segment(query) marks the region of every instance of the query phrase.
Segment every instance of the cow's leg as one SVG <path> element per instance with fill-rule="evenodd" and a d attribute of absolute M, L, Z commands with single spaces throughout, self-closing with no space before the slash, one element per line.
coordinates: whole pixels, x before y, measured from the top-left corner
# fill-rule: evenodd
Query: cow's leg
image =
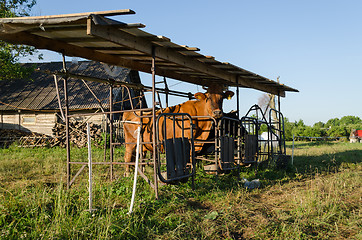
<path fill-rule="evenodd" d="M 136 145 L 132 144 L 127 144 L 126 147 L 125 151 L 125 155 L 124 160 L 125 158 L 125 163 L 135 162 L 136 149 Z M 128 164 L 126 164 L 126 168 L 124 176 L 125 175 L 127 178 L 130 174 L 130 169 Z"/>

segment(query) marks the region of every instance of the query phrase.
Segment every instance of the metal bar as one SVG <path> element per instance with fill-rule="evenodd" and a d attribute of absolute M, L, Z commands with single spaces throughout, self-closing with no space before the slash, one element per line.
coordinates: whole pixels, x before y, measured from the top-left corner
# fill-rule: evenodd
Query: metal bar
<path fill-rule="evenodd" d="M 153 120 L 152 118 L 153 124 L 152 128 L 153 132 L 152 140 L 153 142 L 153 151 L 154 171 L 154 183 L 155 189 L 154 187 L 155 193 L 155 198 L 158 199 L 158 188 L 157 169 L 157 162 L 156 153 L 157 155 L 156 148 L 156 108 L 155 104 L 156 98 L 155 79 L 155 70 L 156 72 L 155 65 L 156 58 L 155 55 L 155 48 L 153 45 L 152 50 L 152 64 L 151 68 L 152 76 L 152 112 Z"/>
<path fill-rule="evenodd" d="M 98 112 L 94 113 L 89 113 L 77 114 L 79 113 L 75 114 L 70 114 L 69 117 L 83 116 L 100 115 L 106 114 L 110 114 L 111 112 Z M 114 114 L 119 113 L 130 112 L 134 112 L 133 108 L 132 110 L 127 110 L 113 111 L 112 113 Z M 139 111 L 150 111 L 153 109 L 151 108 L 146 108 L 142 109 L 136 109 Z M 145 116 L 148 117 L 152 117 L 150 116 Z"/>
<path fill-rule="evenodd" d="M 163 79 L 165 87 L 165 93 L 166 103 L 166 107 L 168 107 L 168 106 L 169 100 L 168 102 L 169 98 L 168 99 L 169 95 L 168 91 L 169 91 L 168 85 L 166 79 L 166 77 L 163 78 Z"/>
<path fill-rule="evenodd" d="M 56 75 L 52 75 L 54 76 L 54 80 L 56 88 L 58 102 L 59 108 L 62 118 L 62 119 L 65 123 L 65 119 L 63 109 L 61 105 L 60 93 L 59 90 L 57 77 Z"/>
<path fill-rule="evenodd" d="M 125 162 L 112 162 L 113 165 L 134 165 L 134 162 L 127 163 Z M 92 162 L 93 165 L 107 165 L 111 164 L 111 162 Z M 87 163 L 89 162 L 70 162 L 70 164 L 85 165 L 89 164 Z M 139 165 L 151 165 L 154 163 L 152 162 L 140 162 Z"/>
<path fill-rule="evenodd" d="M 88 164 L 89 172 L 88 170 L 89 184 L 89 212 L 91 212 L 95 210 L 92 206 L 93 206 L 93 202 L 92 187 L 92 156 L 91 145 L 90 128 L 89 123 L 87 123 L 87 136 L 88 154 Z"/>
<path fill-rule="evenodd" d="M 86 84 L 85 80 L 82 79 L 82 81 L 92 95 L 96 100 L 98 103 L 102 112 L 104 113 L 105 111 L 103 107 L 101 102 L 96 95 L 91 89 L 87 83 Z"/>
<path fill-rule="evenodd" d="M 139 162 L 140 138 L 141 129 L 140 125 L 137 129 L 137 139 L 136 154 L 135 169 L 134 178 L 133 189 L 132 194 L 130 207 L 129 212 L 129 214 L 132 213 L 133 209 L 134 202 L 135 198 L 137 182 L 137 177 Z"/>
<path fill-rule="evenodd" d="M 110 85 L 109 101 L 110 117 L 110 180 L 114 179 L 113 178 L 113 157 L 114 159 L 113 152 L 113 111 L 113 87 L 114 86 Z"/>
<path fill-rule="evenodd" d="M 105 79 L 94 77 L 83 75 L 67 72 L 67 73 L 55 71 L 54 72 L 46 70 L 37 70 L 35 71 L 43 72 L 47 74 L 58 75 L 64 77 L 69 77 L 79 79 L 96 82 L 107 84 L 111 84 L 115 86 L 125 86 L 130 87 L 136 89 L 143 89 L 152 91 L 152 86 L 145 86 L 141 84 L 137 83 L 130 83 L 117 81 L 110 79 Z M 168 89 L 154 88 L 161 93 L 162 93 L 183 97 L 189 97 L 188 93 Z"/>
<path fill-rule="evenodd" d="M 155 189 L 155 186 L 149 179 L 142 171 L 141 169 L 138 169 L 138 172 L 141 177 L 143 177 L 146 182 L 150 185 L 152 189 Z M 142 165 L 140 162 L 139 165 Z"/>
<path fill-rule="evenodd" d="M 69 190 L 70 186 L 70 176 L 71 172 L 70 159 L 70 146 L 69 127 L 69 118 L 68 114 L 69 110 L 68 93 L 67 78 L 64 78 L 64 93 L 65 111 L 65 115 L 66 135 L 66 145 L 67 165 L 67 187 Z M 62 55 L 63 59 L 63 69 L 66 73 L 67 70 L 66 67 L 65 56 L 64 54 Z"/>
<path fill-rule="evenodd" d="M 239 95 L 239 79 L 237 76 L 237 84 L 238 86 L 236 88 L 237 105 L 237 117 L 240 118 L 240 114 L 239 113 L 240 109 L 240 105 L 239 100 L 240 102 Z"/>
<path fill-rule="evenodd" d="M 107 114 L 104 115 L 106 116 L 104 127 L 104 162 L 106 161 L 107 149 L 107 131 L 108 133 L 107 128 L 108 124 L 107 119 L 109 118 L 105 115 Z"/>
<path fill-rule="evenodd" d="M 72 185 L 77 177 L 79 176 L 86 166 L 87 166 L 88 162 L 85 162 L 81 164 L 84 164 L 78 171 L 75 175 L 70 182 L 70 185 Z M 73 164 L 71 161 L 70 164 Z"/>

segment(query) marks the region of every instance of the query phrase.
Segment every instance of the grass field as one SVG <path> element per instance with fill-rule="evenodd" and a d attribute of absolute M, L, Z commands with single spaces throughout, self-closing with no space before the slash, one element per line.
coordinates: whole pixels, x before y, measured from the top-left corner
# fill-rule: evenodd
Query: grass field
<path fill-rule="evenodd" d="M 195 181 L 195 190 L 191 189 L 190 183 L 179 185 L 164 186 L 160 188 L 160 200 L 154 200 L 153 192 L 143 179 L 139 178 L 134 214 L 127 214 L 132 192 L 133 177 L 125 178 L 121 177 L 111 183 L 106 179 L 108 168 L 94 165 L 94 206 L 98 210 L 89 214 L 88 206 L 87 175 L 83 174 L 70 190 L 65 189 L 65 150 L 60 148 L 48 149 L 32 149 L 13 146 L 0 150 L 0 239 L 362 239 L 362 215 L 361 211 L 362 195 L 362 144 L 356 144 L 332 142 L 325 143 L 313 142 L 297 142 L 294 154 L 294 164 L 286 170 L 262 169 L 257 172 L 249 168 L 242 169 L 241 176 L 249 179 L 260 178 L 261 188 L 253 190 L 246 190 L 234 174 L 220 176 L 216 178 L 206 174 L 199 170 Z M 72 152 L 74 159 L 85 161 L 87 149 L 74 149 Z M 95 149 L 93 153 L 94 161 L 103 161 L 102 149 Z M 122 175 L 122 169 L 118 169 L 115 174 Z M 288 142 L 288 154 L 292 152 Z M 118 151 L 118 156 L 122 156 L 122 151 Z"/>

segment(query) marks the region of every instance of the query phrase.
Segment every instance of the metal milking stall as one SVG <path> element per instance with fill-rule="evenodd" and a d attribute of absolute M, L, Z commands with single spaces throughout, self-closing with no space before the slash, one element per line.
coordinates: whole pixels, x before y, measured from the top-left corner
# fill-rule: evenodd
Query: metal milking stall
<path fill-rule="evenodd" d="M 198 48 L 175 44 L 167 37 L 154 35 L 141 30 L 145 25 L 138 23 L 125 23 L 109 18 L 113 16 L 135 14 L 131 9 L 47 16 L 0 19 L 0 39 L 9 43 L 30 45 L 38 49 L 46 49 L 61 53 L 65 56 L 74 56 L 149 73 L 152 75 L 152 87 L 147 87 L 141 84 L 119 82 L 112 79 L 100 79 L 92 77 L 77 75 L 67 71 L 65 64 L 63 71 L 51 73 L 64 79 L 64 91 L 65 109 L 64 113 L 67 135 L 67 187 L 71 185 L 86 165 L 82 163 L 71 161 L 71 156 L 69 138 L 69 122 L 67 81 L 68 77 L 100 82 L 109 85 L 109 111 L 94 114 L 106 114 L 109 122 L 110 146 L 110 158 L 108 162 L 94 163 L 110 165 L 110 178 L 113 179 L 113 166 L 118 165 L 134 165 L 134 163 L 125 163 L 114 161 L 113 148 L 120 144 L 113 141 L 113 115 L 138 110 L 143 114 L 139 119 L 141 127 L 144 121 L 152 121 L 152 140 L 148 144 L 152 145 L 152 156 L 150 162 L 141 161 L 139 165 L 153 165 L 153 179 L 151 180 L 139 169 L 139 173 L 153 188 L 158 199 L 158 180 L 165 182 L 172 182 L 193 177 L 195 169 L 194 162 L 198 159 L 209 161 L 213 165 L 205 169 L 211 171 L 226 171 L 237 168 L 244 162 L 245 148 L 251 147 L 250 156 L 255 156 L 258 151 L 258 143 L 246 144 L 246 138 L 255 140 L 256 131 L 253 137 L 240 137 L 248 133 L 243 127 L 250 127 L 249 131 L 257 129 L 262 123 L 258 120 L 246 117 L 240 123 L 239 104 L 239 87 L 251 88 L 277 95 L 279 109 L 277 113 L 281 118 L 280 107 L 280 97 L 285 97 L 286 92 L 299 92 L 297 90 L 266 78 L 226 62 L 218 61 L 213 57 L 200 54 Z M 204 118 L 214 122 L 215 134 L 215 139 L 201 143 L 214 145 L 211 159 L 194 155 L 194 144 L 200 144 L 197 139 L 193 139 L 193 127 L 194 117 L 186 114 L 169 114 L 157 112 L 159 92 L 169 95 L 173 94 L 190 98 L 190 94 L 168 89 L 167 82 L 164 89 L 156 88 L 156 75 L 203 86 L 222 85 L 236 87 L 237 107 L 236 117 L 225 117 L 220 123 L 206 115 Z M 124 86 L 127 91 L 131 88 L 142 90 L 152 90 L 152 108 L 141 108 L 130 110 L 114 111 L 113 106 L 113 86 Z M 172 137 L 160 141 L 158 133 L 166 123 L 185 129 L 187 124 L 189 130 L 181 132 L 181 138 L 175 132 Z M 82 165 L 81 169 L 71 178 L 73 163 Z M 164 148 L 167 156 L 173 156 L 171 161 L 160 156 L 159 148 Z M 190 153 L 178 159 L 179 148 L 183 149 Z M 277 135 L 275 129 L 269 128 L 270 135 Z M 166 167 L 162 171 L 161 160 Z M 144 114 L 151 109 L 151 114 Z M 166 170 L 166 175 L 160 172 Z"/>

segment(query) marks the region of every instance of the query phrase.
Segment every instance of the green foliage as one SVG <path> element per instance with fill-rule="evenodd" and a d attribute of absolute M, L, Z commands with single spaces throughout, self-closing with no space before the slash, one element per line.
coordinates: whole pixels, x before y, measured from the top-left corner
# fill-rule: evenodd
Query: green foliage
<path fill-rule="evenodd" d="M 36 0 L 0 0 L 0 18 L 7 18 L 18 17 L 29 16 L 29 13 L 32 7 L 36 4 Z"/>
<path fill-rule="evenodd" d="M 27 46 L 21 45 L 14 45 L 0 40 L 0 80 L 6 80 L 20 78 L 25 78 L 29 76 L 32 71 L 32 69 L 23 68 L 18 62 L 21 57 L 31 56 L 38 53 L 37 52 L 34 47 Z M 29 16 L 30 9 L 36 4 L 36 0 L 0 0 L 0 18 L 19 17 L 25 16 Z M 42 59 L 41 53 L 37 58 Z"/>
<path fill-rule="evenodd" d="M 326 124 L 324 125 L 328 128 L 329 128 L 333 126 L 339 126 L 340 122 L 339 118 L 335 118 L 328 120 Z"/>
<path fill-rule="evenodd" d="M 332 126 L 327 132 L 329 136 L 334 137 L 344 137 L 349 136 L 350 132 L 350 129 L 346 126 Z"/>
<path fill-rule="evenodd" d="M 344 125 L 344 126 L 356 124 L 362 124 L 362 120 L 358 117 L 354 116 L 345 116 L 340 119 L 340 125 Z"/>
<path fill-rule="evenodd" d="M 352 129 L 362 129 L 362 121 L 359 117 L 353 116 L 345 116 L 340 119 L 339 118 L 335 118 L 328 120 L 325 124 L 319 121 L 312 126 L 306 126 L 302 120 L 291 122 L 286 118 L 284 119 L 284 123 L 286 140 L 292 140 L 293 134 L 296 136 L 319 137 L 349 137 L 350 133 L 351 133 Z"/>
<path fill-rule="evenodd" d="M 313 127 L 318 128 L 324 128 L 325 126 L 326 125 L 322 122 L 320 121 L 316 123 L 313 125 Z"/>

